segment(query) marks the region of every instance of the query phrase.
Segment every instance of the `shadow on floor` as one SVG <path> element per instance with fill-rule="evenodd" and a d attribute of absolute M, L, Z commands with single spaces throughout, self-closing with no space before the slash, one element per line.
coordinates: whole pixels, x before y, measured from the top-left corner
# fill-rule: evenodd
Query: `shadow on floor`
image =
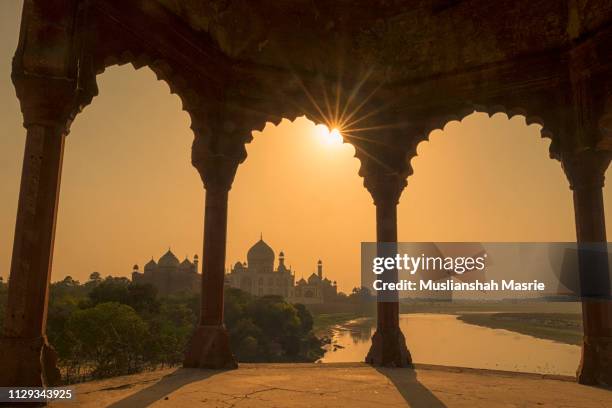
<path fill-rule="evenodd" d="M 108 408 L 145 408 L 157 401 L 164 399 L 168 395 L 180 388 L 188 384 L 206 379 L 216 374 L 224 372 L 220 370 L 196 369 L 188 369 L 180 368 L 173 372 L 163 377 L 160 381 L 129 396 L 108 406 Z"/>
<path fill-rule="evenodd" d="M 407 403 L 411 407 L 446 408 L 446 405 L 441 401 L 426 387 L 418 381 L 416 371 L 411 368 L 391 368 L 377 367 L 377 371 L 382 374 L 390 380 Z"/>

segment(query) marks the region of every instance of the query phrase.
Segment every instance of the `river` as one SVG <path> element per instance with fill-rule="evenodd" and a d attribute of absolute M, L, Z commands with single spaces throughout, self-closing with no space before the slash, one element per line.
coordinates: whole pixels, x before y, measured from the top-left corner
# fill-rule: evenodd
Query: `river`
<path fill-rule="evenodd" d="M 430 364 L 551 374 L 574 375 L 580 360 L 580 347 L 538 338 L 501 329 L 493 329 L 469 324 L 459 321 L 455 315 L 419 313 L 415 314 L 401 314 L 400 325 L 405 337 L 414 362 Z M 370 345 L 370 340 L 375 328 L 374 319 L 362 318 L 332 328 L 332 344 L 322 359 L 322 363 L 363 361 Z"/>

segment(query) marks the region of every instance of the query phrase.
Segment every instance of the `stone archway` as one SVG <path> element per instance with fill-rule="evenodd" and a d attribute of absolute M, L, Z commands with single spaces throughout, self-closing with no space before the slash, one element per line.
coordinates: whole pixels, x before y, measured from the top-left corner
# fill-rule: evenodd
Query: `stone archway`
<path fill-rule="evenodd" d="M 235 367 L 223 322 L 223 290 L 227 218 L 227 198 L 237 167 L 247 157 L 244 145 L 265 123 L 306 114 L 317 122 L 325 122 L 326 114 L 314 107 L 357 105 L 360 113 L 359 131 L 346 132 L 361 163 L 360 174 L 376 205 L 377 242 L 397 242 L 397 203 L 411 171 L 409 162 L 419 141 L 450 117 L 472 111 L 475 106 L 519 106 L 543 119 L 553 137 L 550 154 L 561 161 L 573 189 L 578 243 L 606 243 L 601 189 L 611 150 L 609 123 L 612 63 L 608 51 L 612 45 L 611 14 L 604 0 L 593 1 L 578 11 L 573 3 L 513 1 L 495 9 L 476 2 L 469 10 L 462 2 L 441 7 L 429 2 L 418 8 L 395 2 L 360 2 L 359 7 L 340 2 L 304 8 L 299 3 L 263 2 L 256 7 L 247 2 L 232 2 L 226 8 L 195 7 L 195 2 L 174 3 L 161 0 L 144 2 L 119 2 L 104 0 L 54 2 L 25 0 L 21 35 L 13 66 L 13 79 L 21 105 L 27 137 L 9 289 L 8 317 L 0 347 L 0 358 L 11 366 L 0 375 L 0 385 L 34 386 L 53 383 L 55 373 L 44 335 L 47 298 L 64 140 L 74 117 L 96 94 L 95 75 L 107 66 L 123 61 L 151 67 L 181 98 L 195 134 L 191 157 L 206 190 L 201 320 L 184 363 L 190 367 Z M 612 307 L 608 301 L 586 306 L 584 356 L 579 382 L 600 384 L 612 384 Z M 368 361 L 374 364 L 404 366 L 410 361 L 398 323 L 398 302 L 378 303 L 379 323 Z M 451 20 L 460 32 L 447 29 Z M 571 8 L 572 22 L 565 17 Z M 541 15 L 549 16 L 543 26 Z"/>

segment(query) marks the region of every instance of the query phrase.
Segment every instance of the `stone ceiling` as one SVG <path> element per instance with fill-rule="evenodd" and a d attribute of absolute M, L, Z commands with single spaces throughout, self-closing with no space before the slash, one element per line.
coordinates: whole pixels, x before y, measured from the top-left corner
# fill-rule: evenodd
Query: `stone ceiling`
<path fill-rule="evenodd" d="M 530 1 L 502 0 L 424 0 L 410 1 L 388 0 L 327 1 L 317 0 L 221 0 L 212 1 L 181 0 L 156 0 L 196 31 L 208 33 L 224 53 L 233 58 L 267 66 L 284 67 L 288 65 L 307 70 L 334 72 L 340 63 L 353 68 L 384 66 L 376 71 L 385 82 L 415 79 L 508 59 L 518 55 L 565 47 L 574 39 L 587 34 L 612 17 L 612 2 L 579 0 L 557 1 L 544 0 Z"/>

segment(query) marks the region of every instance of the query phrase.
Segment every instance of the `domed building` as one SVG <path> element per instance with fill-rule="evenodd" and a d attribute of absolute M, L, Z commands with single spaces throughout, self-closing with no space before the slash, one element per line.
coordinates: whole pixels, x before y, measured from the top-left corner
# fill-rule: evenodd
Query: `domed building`
<path fill-rule="evenodd" d="M 295 281 L 295 273 L 285 265 L 285 254 L 281 251 L 278 257 L 278 266 L 275 270 L 275 254 L 273 249 L 261 238 L 247 251 L 247 263 L 236 262 L 226 277 L 226 281 L 228 285 L 258 296 L 269 295 L 279 295 L 294 303 L 315 304 L 333 300 L 337 293 L 335 282 L 333 284 L 327 278 L 323 278 L 322 261 L 318 262 L 318 273 L 312 275 L 308 282 L 302 279 L 296 286 Z"/>
<path fill-rule="evenodd" d="M 318 260 L 317 265 L 317 273 L 312 273 L 307 280 L 301 278 L 294 287 L 292 301 L 295 303 L 309 304 L 318 303 L 326 303 L 333 302 L 337 296 L 337 286 L 336 282 L 323 277 L 323 265 L 321 260 Z"/>
<path fill-rule="evenodd" d="M 140 273 L 138 265 L 134 265 L 132 275 L 132 281 L 136 283 L 147 284 L 153 285 L 158 291 L 159 295 L 164 296 L 175 293 L 184 292 L 199 292 L 201 284 L 201 276 L 198 272 L 198 255 L 194 255 L 193 262 L 186 257 L 181 263 L 170 249 L 158 259 L 158 263 L 152 258 L 144 267 L 144 272 Z"/>
<path fill-rule="evenodd" d="M 260 236 L 260 240 L 255 243 L 247 252 L 247 263 L 236 262 L 227 276 L 226 280 L 229 285 L 257 296 L 270 295 L 278 295 L 287 298 L 290 296 L 294 283 L 294 275 L 290 269 L 285 266 L 283 252 L 279 252 L 279 264 L 277 270 L 274 269 L 275 259 L 275 252 Z"/>

